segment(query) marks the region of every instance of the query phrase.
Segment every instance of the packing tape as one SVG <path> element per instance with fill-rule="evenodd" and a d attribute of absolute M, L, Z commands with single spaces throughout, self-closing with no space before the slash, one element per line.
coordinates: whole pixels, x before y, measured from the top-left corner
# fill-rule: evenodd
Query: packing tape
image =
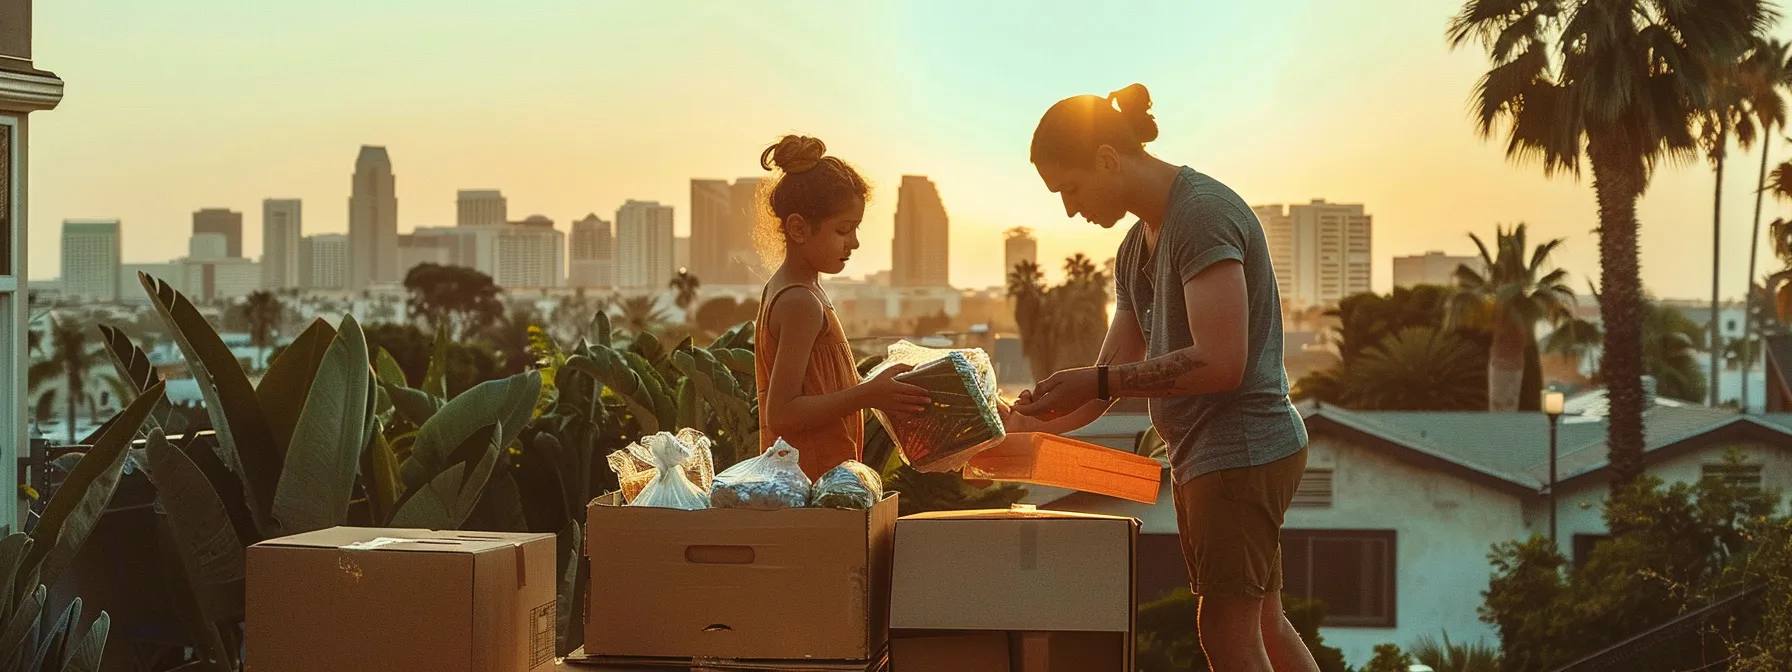
<path fill-rule="evenodd" d="M 380 537 L 373 539 L 344 545 L 339 547 L 341 550 L 373 550 L 381 547 L 399 543 L 403 543 L 417 540 L 397 538 Z"/>

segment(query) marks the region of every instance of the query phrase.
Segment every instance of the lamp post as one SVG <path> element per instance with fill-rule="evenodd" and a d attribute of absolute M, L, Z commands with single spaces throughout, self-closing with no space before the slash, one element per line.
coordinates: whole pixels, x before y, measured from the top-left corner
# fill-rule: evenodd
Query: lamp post
<path fill-rule="evenodd" d="M 1552 546 L 1557 545 L 1557 520 L 1558 512 L 1556 487 L 1557 483 L 1557 430 L 1559 418 L 1564 411 L 1564 395 L 1559 392 L 1545 392 L 1542 405 L 1549 422 L 1549 451 L 1548 455 L 1549 469 L 1548 501 L 1549 505 L 1549 533 Z"/>

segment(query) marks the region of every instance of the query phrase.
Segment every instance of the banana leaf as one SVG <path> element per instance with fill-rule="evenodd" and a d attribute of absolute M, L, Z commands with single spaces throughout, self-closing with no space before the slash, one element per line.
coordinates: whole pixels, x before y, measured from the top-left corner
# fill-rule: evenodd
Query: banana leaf
<path fill-rule="evenodd" d="M 167 442 L 160 432 L 153 432 L 147 443 L 159 506 L 166 512 L 169 529 L 192 589 L 207 612 L 217 619 L 238 619 L 244 614 L 245 558 L 244 547 L 222 502 L 200 469 L 184 452 Z"/>
<path fill-rule="evenodd" d="M 337 330 L 322 320 L 316 320 L 271 362 L 255 391 L 256 398 L 266 417 L 276 455 L 284 464 L 302 406 L 301 401 L 307 398 L 317 372 L 323 362 L 326 351 L 337 336 Z"/>
<path fill-rule="evenodd" d="M 346 522 L 362 451 L 366 446 L 371 416 L 369 402 L 371 373 L 366 343 L 362 331 L 351 316 L 344 316 L 341 328 L 326 351 L 305 400 L 292 436 L 293 451 L 289 449 L 274 500 L 273 518 L 281 536 L 333 527 Z"/>
<path fill-rule="evenodd" d="M 409 458 L 402 464 L 401 473 L 406 490 L 415 490 L 429 483 L 449 465 L 449 456 L 480 428 L 494 424 L 500 425 L 503 432 L 497 441 L 501 449 L 510 445 L 529 422 L 539 393 L 540 377 L 535 371 L 527 371 L 501 380 L 488 381 L 472 388 L 451 400 L 427 422 L 419 430 Z"/>
<path fill-rule="evenodd" d="M 423 486 L 407 494 L 406 499 L 398 504 L 396 513 L 391 523 L 392 527 L 435 529 L 460 529 L 472 511 L 491 476 L 501 448 L 498 442 L 502 429 L 496 424 L 479 428 L 466 440 L 470 446 L 483 446 L 483 453 L 477 463 L 457 462 L 443 470 Z"/>

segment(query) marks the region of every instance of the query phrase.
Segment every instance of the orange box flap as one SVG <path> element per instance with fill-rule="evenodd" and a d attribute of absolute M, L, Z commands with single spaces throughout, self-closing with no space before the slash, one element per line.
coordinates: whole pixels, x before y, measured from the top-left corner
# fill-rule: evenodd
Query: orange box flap
<path fill-rule="evenodd" d="M 1150 504 L 1157 503 L 1164 466 L 1155 459 L 1047 433 L 1012 433 L 1000 444 L 973 457 L 964 468 L 965 478 L 1023 482 L 1082 491 Z"/>

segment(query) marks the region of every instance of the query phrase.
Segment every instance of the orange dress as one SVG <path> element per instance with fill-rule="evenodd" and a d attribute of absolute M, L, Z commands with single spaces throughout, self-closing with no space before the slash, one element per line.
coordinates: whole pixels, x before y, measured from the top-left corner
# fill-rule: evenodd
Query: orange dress
<path fill-rule="evenodd" d="M 793 436 L 778 436 L 768 423 L 767 399 L 778 342 L 767 322 L 777 299 L 791 289 L 812 290 L 802 285 L 788 285 L 773 292 L 768 285 L 755 328 L 755 353 L 757 393 L 760 406 L 760 440 L 762 452 L 780 438 L 798 450 L 800 466 L 812 480 L 845 461 L 861 459 L 864 436 L 863 412 L 856 411 L 840 419 Z M 860 383 L 856 362 L 842 326 L 831 304 L 824 297 L 817 295 L 824 307 L 824 328 L 818 336 L 807 365 L 801 390 L 803 396 L 827 394 L 842 391 Z"/>

